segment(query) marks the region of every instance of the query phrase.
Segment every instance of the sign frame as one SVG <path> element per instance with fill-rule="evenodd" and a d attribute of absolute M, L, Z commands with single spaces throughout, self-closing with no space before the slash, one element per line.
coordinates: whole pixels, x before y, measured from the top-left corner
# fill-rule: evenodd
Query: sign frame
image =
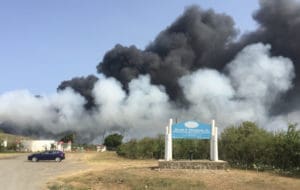
<path fill-rule="evenodd" d="M 211 125 L 207 124 L 204 125 L 208 126 L 207 125 L 211 127 L 210 140 L 210 160 L 214 161 L 218 161 L 218 127 L 215 126 L 215 120 L 211 120 Z M 172 144 L 173 134 L 173 120 L 174 119 L 170 118 L 168 127 L 167 125 L 165 129 L 165 160 L 168 161 L 172 161 L 173 148 Z M 193 123 L 187 124 L 189 129 L 192 128 L 198 128 L 199 126 L 203 126 L 203 123 L 201 123 L 193 121 L 187 121 L 182 123 L 191 122 Z M 195 124 L 199 123 L 198 124 L 198 125 Z M 175 129 L 176 131 L 176 126 Z"/>
<path fill-rule="evenodd" d="M 211 139 L 211 130 L 212 128 L 210 124 L 198 122 L 197 121 L 189 120 L 190 121 L 186 121 L 178 123 L 172 125 L 172 138 L 175 139 Z"/>

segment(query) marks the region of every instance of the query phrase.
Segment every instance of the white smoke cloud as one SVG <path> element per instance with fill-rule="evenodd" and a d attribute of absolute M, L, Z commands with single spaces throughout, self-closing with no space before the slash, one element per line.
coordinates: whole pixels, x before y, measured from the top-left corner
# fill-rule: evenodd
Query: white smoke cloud
<path fill-rule="evenodd" d="M 97 103 L 99 107 L 99 111 L 95 115 L 99 123 L 103 123 L 105 125 L 112 126 L 116 126 L 120 125 L 120 121 L 118 117 L 119 116 L 123 114 L 123 112 L 120 108 L 120 106 L 126 97 L 126 93 L 122 90 L 121 84 L 116 80 L 113 78 L 102 78 L 95 84 L 93 92 L 96 102 Z"/>
<path fill-rule="evenodd" d="M 191 117 L 199 120 L 199 118 L 207 122 L 214 118 L 217 119 L 219 114 L 222 115 L 226 115 L 225 109 L 229 109 L 231 99 L 234 97 L 234 90 L 231 85 L 229 78 L 215 70 L 203 69 L 205 70 L 199 70 L 189 75 L 182 77 L 179 82 L 182 87 L 187 100 L 191 102 L 190 108 L 183 115 L 187 118 Z M 219 109 L 222 108 L 222 110 Z"/>
<path fill-rule="evenodd" d="M 292 113 L 290 117 L 284 116 L 271 117 L 269 113 L 270 106 L 274 104 L 279 97 L 292 87 L 292 81 L 295 75 L 292 62 L 287 58 L 270 56 L 270 46 L 259 43 L 245 47 L 227 67 L 226 74 L 210 69 L 201 69 L 182 77 L 179 81 L 186 98 L 191 103 L 184 108 L 175 107 L 169 99 L 163 86 L 151 85 L 149 76 L 142 76 L 129 82 L 129 94 L 123 90 L 121 85 L 116 79 L 101 77 L 94 87 L 93 94 L 98 108 L 87 112 L 84 108 L 85 102 L 84 98 L 70 89 L 63 90 L 53 95 L 37 97 L 27 91 L 12 91 L 0 95 L 0 122 L 7 122 L 12 123 L 19 127 L 35 126 L 44 128 L 53 132 L 60 132 L 68 130 L 86 131 L 87 135 L 95 136 L 105 131 L 122 129 L 127 131 L 128 136 L 135 137 L 152 136 L 159 133 L 163 133 L 169 117 L 185 120 L 194 119 L 204 122 L 208 122 L 212 119 L 216 119 L 219 128 L 247 120 L 256 122 L 261 126 L 272 129 L 271 124 L 277 128 L 286 127 L 287 120 L 297 118 L 298 112 Z"/>
<path fill-rule="evenodd" d="M 84 98 L 79 95 L 69 88 L 65 90 L 52 95 L 47 96 L 43 96 L 37 97 L 26 90 L 22 90 L 9 92 L 0 95 L 0 121 L 4 122 L 8 122 L 16 125 L 21 127 L 42 126 L 51 130 L 58 132 L 60 132 L 76 126 L 76 124 L 80 118 L 85 117 L 83 106 L 85 102 Z"/>
<path fill-rule="evenodd" d="M 165 92 L 164 88 L 156 86 L 150 84 L 150 80 L 149 76 L 141 76 L 138 78 L 133 80 L 129 85 L 129 94 L 126 96 L 125 92 L 123 91 L 120 83 L 113 78 L 103 78 L 96 83 L 93 92 L 100 111 L 94 113 L 94 116 L 98 122 L 107 127 L 125 127 L 134 134 L 130 135 L 137 137 L 145 133 L 151 133 L 152 135 L 158 132 L 162 132 L 161 124 L 165 122 L 166 118 L 170 117 L 169 113 L 172 111 L 170 108 L 168 96 Z"/>
<path fill-rule="evenodd" d="M 270 57 L 270 45 L 259 44 L 250 45 L 244 48 L 228 66 L 227 69 L 228 74 L 226 76 L 214 70 L 199 70 L 192 74 L 184 77 L 179 81 L 187 98 L 192 104 L 191 108 L 188 113 L 193 115 L 193 117 L 202 117 L 206 120 L 216 118 L 223 126 L 247 120 L 254 121 L 263 126 L 270 120 L 269 112 L 270 106 L 274 104 L 277 98 L 292 87 L 292 79 L 295 77 L 293 65 L 290 59 L 281 57 Z"/>
<path fill-rule="evenodd" d="M 18 125 L 28 125 L 32 124 L 35 125 L 40 124 L 40 121 L 44 121 L 51 120 L 51 115 L 48 114 L 49 110 L 49 102 L 43 100 L 39 98 L 34 97 L 30 92 L 25 90 L 15 91 L 5 93 L 0 96 L 0 120 L 4 121 L 8 121 Z"/>
<path fill-rule="evenodd" d="M 271 48 L 271 45 L 264 45 L 260 43 L 259 44 L 251 45 L 243 49 L 232 62 L 228 65 L 229 75 L 233 85 L 236 88 L 238 97 L 245 97 L 248 99 L 255 99 L 265 104 L 273 103 L 277 96 L 286 91 L 292 87 L 291 81 L 295 77 L 293 64 L 290 59 L 282 57 L 271 57 L 269 53 Z"/>

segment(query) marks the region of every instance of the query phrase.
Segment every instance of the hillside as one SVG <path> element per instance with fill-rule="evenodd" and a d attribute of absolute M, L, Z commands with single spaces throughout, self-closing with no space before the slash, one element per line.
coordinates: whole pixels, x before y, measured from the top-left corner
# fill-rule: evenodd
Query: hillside
<path fill-rule="evenodd" d="M 32 138 L 28 137 L 16 135 L 5 133 L 4 133 L 0 131 L 0 140 L 7 140 L 9 145 L 10 144 L 11 144 L 20 140 L 22 140 L 26 139 L 27 140 Z"/>

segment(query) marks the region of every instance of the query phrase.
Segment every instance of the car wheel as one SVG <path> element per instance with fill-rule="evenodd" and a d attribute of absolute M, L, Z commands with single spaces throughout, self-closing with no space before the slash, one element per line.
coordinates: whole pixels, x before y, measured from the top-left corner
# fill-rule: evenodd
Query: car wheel
<path fill-rule="evenodd" d="M 61 158 L 60 157 L 56 157 L 55 160 L 56 162 L 60 162 L 61 160 Z"/>
<path fill-rule="evenodd" d="M 38 160 L 38 158 L 37 157 L 33 157 L 32 160 L 32 162 L 37 162 Z"/>

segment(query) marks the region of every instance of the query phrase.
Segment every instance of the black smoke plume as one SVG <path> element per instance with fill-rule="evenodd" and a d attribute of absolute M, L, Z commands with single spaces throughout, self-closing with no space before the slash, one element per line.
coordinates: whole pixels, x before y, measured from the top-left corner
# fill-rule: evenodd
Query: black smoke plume
<path fill-rule="evenodd" d="M 241 39 L 236 45 L 235 49 L 239 50 L 249 44 L 260 42 L 272 45 L 271 54 L 277 56 L 282 56 L 290 58 L 294 64 L 296 76 L 294 83 L 294 87 L 285 97 L 280 100 L 280 104 L 274 105 L 274 112 L 284 112 L 299 109 L 300 81 L 300 12 L 300 5 L 299 1 L 291 0 L 260 0 L 260 9 L 253 14 L 253 18 L 257 21 L 258 25 L 258 29 L 257 30 L 244 35 Z"/>
<path fill-rule="evenodd" d="M 165 86 L 167 93 L 172 100 L 180 102 L 186 98 L 182 95 L 182 90 L 178 84 L 178 79 L 184 75 L 188 74 L 200 68 L 213 68 L 223 72 L 226 65 L 241 49 L 250 44 L 261 42 L 265 44 L 270 44 L 272 48 L 271 53 L 275 56 L 282 56 L 290 58 L 294 64 L 296 72 L 295 87 L 282 99 L 280 104 L 274 106 L 274 112 L 285 109 L 293 107 L 296 109 L 294 105 L 297 104 L 298 96 L 300 92 L 300 35 L 300 3 L 294 0 L 260 0 L 260 9 L 253 14 L 253 17 L 258 24 L 257 30 L 243 35 L 237 41 L 238 30 L 234 28 L 234 22 L 230 16 L 216 13 L 212 10 L 203 10 L 197 6 L 193 6 L 187 9 L 177 20 L 158 35 L 155 40 L 146 47 L 145 50 L 139 50 L 135 46 L 127 47 L 117 45 L 111 50 L 106 53 L 103 60 L 97 67 L 98 72 L 110 77 L 114 77 L 122 83 L 124 89 L 128 90 L 128 82 L 142 74 L 149 74 L 151 77 L 151 83 Z"/>
<path fill-rule="evenodd" d="M 127 47 L 116 45 L 113 49 L 106 53 L 102 62 L 97 66 L 98 72 L 117 79 L 122 83 L 123 87 L 127 90 L 130 81 L 142 74 L 150 74 L 152 84 L 156 84 L 165 86 L 167 93 L 172 100 L 179 101 L 184 100 L 182 90 L 178 84 L 178 79 L 184 75 L 203 67 L 212 68 L 222 68 L 224 64 L 229 60 L 226 53 L 232 40 L 236 37 L 237 31 L 234 27 L 234 23 L 231 17 L 224 14 L 218 14 L 211 10 L 206 11 L 196 6 L 192 6 L 186 10 L 184 14 L 181 16 L 172 24 L 159 34 L 153 42 L 149 44 L 145 50 L 138 50 L 135 46 Z"/>
<path fill-rule="evenodd" d="M 88 110 L 94 107 L 95 107 L 95 102 L 92 92 L 94 85 L 98 80 L 98 78 L 97 77 L 93 75 L 90 75 L 86 77 L 76 77 L 69 80 L 64 81 L 58 86 L 57 91 L 64 90 L 69 87 L 70 88 L 71 88 L 76 92 L 78 93 L 86 99 L 87 103 L 85 104 L 85 108 Z"/>

